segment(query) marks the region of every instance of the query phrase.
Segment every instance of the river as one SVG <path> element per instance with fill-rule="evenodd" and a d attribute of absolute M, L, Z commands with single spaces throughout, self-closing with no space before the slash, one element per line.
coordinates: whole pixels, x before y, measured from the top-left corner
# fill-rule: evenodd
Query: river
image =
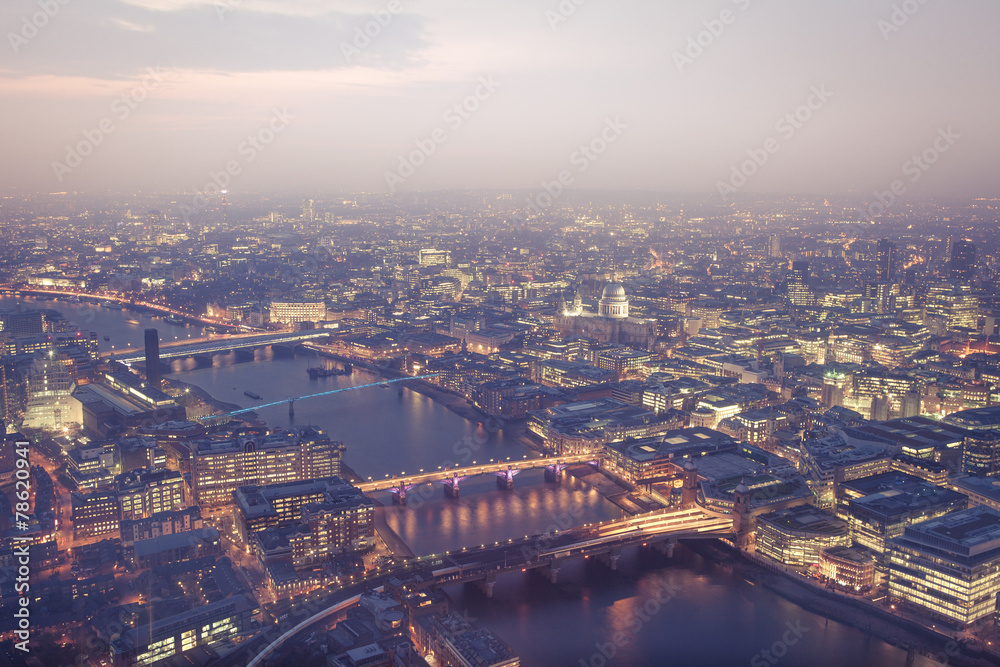
<path fill-rule="evenodd" d="M 447 588 L 456 606 L 510 643 L 527 667 L 627 665 L 633 667 L 744 665 L 801 665 L 871 667 L 941 664 L 919 657 L 908 663 L 905 652 L 855 629 L 819 617 L 681 546 L 676 549 L 674 559 L 637 549 L 625 550 L 617 573 L 592 560 L 568 562 L 553 585 L 534 572 L 500 576 L 492 601 L 472 585 Z M 369 388 L 296 402 L 294 419 L 283 404 L 259 410 L 260 416 L 273 426 L 317 424 L 348 446 L 345 461 L 364 478 L 490 459 L 520 458 L 534 455 L 513 438 L 456 415 L 421 393 L 394 388 Z M 519 474 L 512 491 L 497 489 L 493 478 L 473 478 L 462 483 L 460 499 L 444 498 L 442 489 L 429 486 L 414 491 L 420 500 L 407 507 L 393 506 L 388 494 L 380 494 L 389 524 L 417 554 L 433 553 L 566 527 L 568 521 L 579 524 L 621 516 L 621 511 L 580 480 L 569 476 L 559 485 L 546 482 L 540 470 Z M 235 363 L 235 355 L 216 357 L 212 367 L 197 368 L 192 361 L 174 361 L 172 377 L 201 387 L 217 399 L 246 406 L 372 382 L 378 377 L 357 369 L 353 375 L 310 380 L 305 369 L 320 362 L 314 357 L 281 357 L 266 353 L 253 362 Z M 71 321 L 100 334 L 102 349 L 142 346 L 143 328 L 155 325 L 164 341 L 204 335 L 200 327 L 175 326 L 149 316 L 82 304 L 28 301 L 27 307 L 59 309 Z M 260 402 L 244 396 L 244 390 L 261 394 Z M 13 299 L 2 299 L 0 309 L 14 306 Z"/>

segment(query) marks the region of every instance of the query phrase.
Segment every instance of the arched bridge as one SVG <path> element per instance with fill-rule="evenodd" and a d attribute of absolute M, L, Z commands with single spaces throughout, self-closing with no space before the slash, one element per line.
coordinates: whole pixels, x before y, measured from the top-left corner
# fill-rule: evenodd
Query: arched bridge
<path fill-rule="evenodd" d="M 457 468 L 447 468 L 407 475 L 402 475 L 357 484 L 358 488 L 367 493 L 378 491 L 391 491 L 395 502 L 405 504 L 406 493 L 411 489 L 422 484 L 433 483 L 443 484 L 447 494 L 456 498 L 459 494 L 460 483 L 470 477 L 481 475 L 495 475 L 498 479 L 498 484 L 503 488 L 513 488 L 513 477 L 524 470 L 544 468 L 548 479 L 556 481 L 561 477 L 562 472 L 568 465 L 580 463 L 598 463 L 594 454 L 576 455 L 492 462 Z"/>

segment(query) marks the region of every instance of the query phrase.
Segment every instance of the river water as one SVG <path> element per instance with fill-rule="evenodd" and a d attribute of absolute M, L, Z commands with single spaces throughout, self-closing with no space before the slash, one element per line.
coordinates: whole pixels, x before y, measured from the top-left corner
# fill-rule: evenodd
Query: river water
<path fill-rule="evenodd" d="M 568 562 L 554 585 L 535 573 L 515 573 L 501 576 L 491 601 L 472 584 L 447 589 L 459 608 L 506 640 L 521 657 L 524 667 L 592 666 L 617 665 L 637 667 L 741 665 L 802 665 L 870 667 L 941 664 L 919 657 L 908 663 L 906 653 L 862 632 L 817 616 L 681 546 L 672 559 L 642 550 L 625 550 L 616 573 L 592 560 Z M 261 409 L 258 414 L 271 425 L 317 424 L 348 446 L 344 461 L 364 478 L 476 461 L 534 456 L 513 438 L 460 417 L 421 393 L 394 387 L 361 389 L 296 402 L 293 419 L 284 404 Z M 568 475 L 560 485 L 545 482 L 541 471 L 527 471 L 516 477 L 514 491 L 499 490 L 491 477 L 473 478 L 462 483 L 460 499 L 444 498 L 442 489 L 430 485 L 410 491 L 411 506 L 393 506 L 388 494 L 379 494 L 389 525 L 420 555 L 564 528 L 571 517 L 576 525 L 621 516 L 621 511 L 586 484 Z M 197 368 L 192 360 L 174 362 L 172 377 L 198 386 L 217 398 L 243 407 L 375 381 L 379 377 L 357 369 L 353 375 L 310 380 L 305 368 L 321 363 L 317 358 L 258 355 L 258 361 L 237 364 L 234 355 L 216 357 L 211 367 Z M 164 341 L 205 335 L 200 327 L 175 326 L 149 316 L 81 304 L 26 301 L 26 307 L 60 309 L 69 320 L 99 333 L 102 350 L 142 346 L 143 328 L 155 325 Z M 244 390 L 262 395 L 258 402 L 245 396 Z M 13 299 L 2 299 L 0 309 L 14 306 Z"/>

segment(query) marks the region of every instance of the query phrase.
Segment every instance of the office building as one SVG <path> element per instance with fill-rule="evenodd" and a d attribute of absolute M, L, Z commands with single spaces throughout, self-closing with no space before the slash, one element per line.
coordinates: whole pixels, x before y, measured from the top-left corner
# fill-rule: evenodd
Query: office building
<path fill-rule="evenodd" d="M 242 543 L 248 544 L 256 534 L 270 528 L 277 528 L 305 522 L 303 511 L 309 505 L 314 516 L 320 511 L 315 508 L 325 505 L 330 511 L 338 511 L 358 526 L 348 531 L 368 535 L 374 514 L 374 504 L 355 487 L 337 476 L 311 480 L 287 482 L 278 484 L 241 486 L 234 493 L 236 531 Z"/>
<path fill-rule="evenodd" d="M 925 612 L 944 619 L 966 625 L 994 614 L 1000 589 L 1000 513 L 986 507 L 976 507 L 943 516 L 907 527 L 903 535 L 889 541 L 889 598 L 921 608 Z"/>
<path fill-rule="evenodd" d="M 847 523 L 826 512 L 809 505 L 802 505 L 762 514 L 756 516 L 756 533 L 755 550 L 757 554 L 789 566 L 799 567 L 819 564 L 823 550 L 835 546 L 850 546 L 851 542 Z"/>
<path fill-rule="evenodd" d="M 88 494 L 72 493 L 71 498 L 71 513 L 74 539 L 79 540 L 108 534 L 119 531 L 119 508 L 117 496 L 114 492 L 99 492 Z"/>
<path fill-rule="evenodd" d="M 258 606 L 256 600 L 246 595 L 236 595 L 189 611 L 151 620 L 149 624 L 128 630 L 120 637 L 111 640 L 110 650 L 114 667 L 133 667 L 149 665 L 165 660 L 200 646 L 209 646 L 249 631 L 252 617 Z"/>
<path fill-rule="evenodd" d="M 970 284 L 976 275 L 976 246 L 973 242 L 965 240 L 954 240 L 952 243 L 948 274 L 949 279 L 964 284 Z"/>
<path fill-rule="evenodd" d="M 290 325 L 304 322 L 321 322 L 327 319 L 327 310 L 325 302 L 321 300 L 272 300 L 270 304 L 270 321 Z"/>
<path fill-rule="evenodd" d="M 809 261 L 793 261 L 787 280 L 787 293 L 789 302 L 794 306 L 809 306 L 814 305 L 816 301 L 815 296 L 809 285 Z"/>
<path fill-rule="evenodd" d="M 122 520 L 136 520 L 150 517 L 155 514 L 181 509 L 185 506 L 185 486 L 183 477 L 179 472 L 170 470 L 136 470 L 120 476 L 117 481 L 119 502 Z"/>
<path fill-rule="evenodd" d="M 895 274 L 896 262 L 896 245 L 887 239 L 881 239 L 876 246 L 876 274 L 878 282 L 888 282 L 892 280 Z"/>
<path fill-rule="evenodd" d="M 268 485 L 339 476 L 342 453 L 345 448 L 342 443 L 333 441 L 318 427 L 309 426 L 293 430 L 277 430 L 264 432 L 225 434 L 218 438 L 205 439 L 191 443 L 191 483 L 196 503 L 202 507 L 224 505 L 233 503 L 233 492 L 240 487 L 250 485 Z"/>

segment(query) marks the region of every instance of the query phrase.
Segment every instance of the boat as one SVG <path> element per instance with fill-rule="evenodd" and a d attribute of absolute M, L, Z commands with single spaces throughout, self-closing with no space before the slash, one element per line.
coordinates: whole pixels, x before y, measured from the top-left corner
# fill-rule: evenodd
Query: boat
<path fill-rule="evenodd" d="M 178 325 L 183 324 L 183 319 L 173 314 L 171 314 L 163 319 L 168 323 Z"/>
<path fill-rule="evenodd" d="M 110 336 L 108 335 L 106 335 L 102 338 L 104 338 L 104 341 L 110 341 Z"/>
<path fill-rule="evenodd" d="M 131 318 L 127 319 L 126 318 L 126 322 L 133 325 L 139 325 L 140 323 L 137 319 Z"/>
<path fill-rule="evenodd" d="M 353 372 L 351 368 L 339 369 L 327 369 L 320 367 L 313 367 L 306 369 L 311 379 L 323 378 L 328 377 L 344 375 L 349 375 Z"/>
<path fill-rule="evenodd" d="M 249 397 L 256 400 L 260 400 L 261 396 L 260 395 L 253 392 L 247 391 L 245 391 L 244 394 Z"/>

